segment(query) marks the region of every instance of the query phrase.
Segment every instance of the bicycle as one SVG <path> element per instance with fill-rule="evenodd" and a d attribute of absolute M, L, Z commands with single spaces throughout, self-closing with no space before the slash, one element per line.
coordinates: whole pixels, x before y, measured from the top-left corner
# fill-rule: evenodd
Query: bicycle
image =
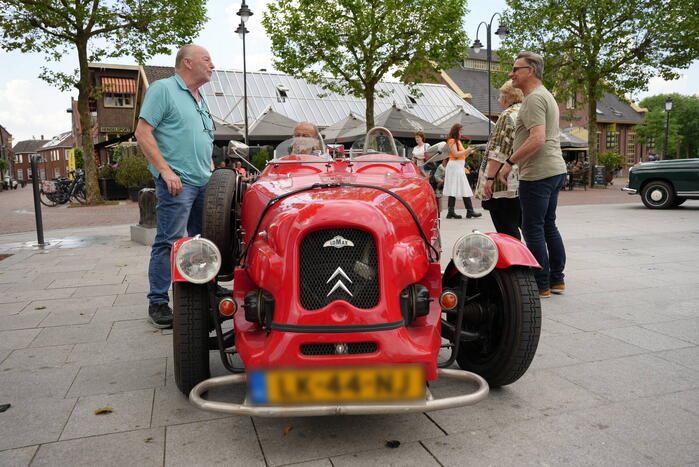
<path fill-rule="evenodd" d="M 86 201 L 86 196 L 84 176 L 84 172 L 80 170 L 76 172 L 71 170 L 70 174 L 75 176 L 72 180 L 62 177 L 56 179 L 52 181 L 45 180 L 41 182 L 40 195 L 40 202 L 49 207 L 67 203 L 71 198 L 83 205 Z"/>

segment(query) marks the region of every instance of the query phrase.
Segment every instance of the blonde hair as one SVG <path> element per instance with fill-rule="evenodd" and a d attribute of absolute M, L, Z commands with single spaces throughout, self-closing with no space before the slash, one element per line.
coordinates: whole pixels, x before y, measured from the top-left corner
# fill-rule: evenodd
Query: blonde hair
<path fill-rule="evenodd" d="M 507 80 L 499 89 L 500 93 L 511 105 L 517 103 L 521 103 L 524 97 L 523 93 L 520 89 L 516 88 L 512 85 L 512 80 Z"/>

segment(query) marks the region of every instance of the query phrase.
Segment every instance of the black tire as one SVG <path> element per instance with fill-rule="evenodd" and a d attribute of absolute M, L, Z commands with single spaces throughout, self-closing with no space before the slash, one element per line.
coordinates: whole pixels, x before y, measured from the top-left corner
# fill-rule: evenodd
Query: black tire
<path fill-rule="evenodd" d="M 686 198 L 677 196 L 674 201 L 673 206 L 676 207 L 681 205 L 688 199 Z"/>
<path fill-rule="evenodd" d="M 51 193 L 47 193 L 42 189 L 40 189 L 40 202 L 46 206 L 51 207 L 55 207 L 58 203 L 57 198 L 56 200 L 55 192 Z"/>
<path fill-rule="evenodd" d="M 483 320 L 477 324 L 466 324 L 463 328 L 481 333 L 481 340 L 461 344 L 457 358 L 457 363 L 462 369 L 476 373 L 485 378 L 491 387 L 496 387 L 511 384 L 521 377 L 529 367 L 535 355 L 540 335 L 541 321 L 541 309 L 537 286 L 531 268 L 512 267 L 507 269 L 496 269 L 487 276 L 477 280 L 469 280 L 468 295 L 472 296 L 480 291 L 477 305 L 492 319 Z"/>
<path fill-rule="evenodd" d="M 186 397 L 195 385 L 210 377 L 209 356 L 209 306 L 207 286 L 176 281 L 173 285 L 173 342 L 174 372 L 176 385 Z"/>
<path fill-rule="evenodd" d="M 675 195 L 673 187 L 669 183 L 662 181 L 652 181 L 643 187 L 641 194 L 642 201 L 645 206 L 651 209 L 666 209 L 672 207 L 675 201 Z"/>
<path fill-rule="evenodd" d="M 240 204 L 238 199 L 239 185 L 237 172 L 229 169 L 218 169 L 211 175 L 206 192 L 204 210 L 202 236 L 212 241 L 218 248 L 222 256 L 220 275 L 228 275 L 233 273 L 236 257 L 238 253 L 237 222 Z"/>
<path fill-rule="evenodd" d="M 86 202 L 86 197 L 85 186 L 83 185 L 81 186 L 76 188 L 73 198 L 81 204 L 85 204 Z"/>

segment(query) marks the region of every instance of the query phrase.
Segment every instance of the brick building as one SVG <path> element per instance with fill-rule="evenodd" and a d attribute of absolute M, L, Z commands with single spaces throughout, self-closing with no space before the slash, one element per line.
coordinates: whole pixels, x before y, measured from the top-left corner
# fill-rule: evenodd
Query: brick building
<path fill-rule="evenodd" d="M 19 181 L 29 181 L 31 178 L 31 164 L 30 157 L 34 154 L 38 154 L 38 150 L 43 146 L 49 142 L 49 140 L 45 140 L 42 135 L 41 139 L 24 140 L 17 142 L 13 148 L 14 156 L 14 162 L 13 173 L 15 178 Z"/>
<path fill-rule="evenodd" d="M 13 173 L 14 158 L 14 154 L 12 146 L 12 135 L 0 124 L 0 159 L 5 160 L 9 168 L 2 174 L 3 178 L 8 176 Z M 2 182 L 2 178 L 0 178 L 0 183 Z"/>

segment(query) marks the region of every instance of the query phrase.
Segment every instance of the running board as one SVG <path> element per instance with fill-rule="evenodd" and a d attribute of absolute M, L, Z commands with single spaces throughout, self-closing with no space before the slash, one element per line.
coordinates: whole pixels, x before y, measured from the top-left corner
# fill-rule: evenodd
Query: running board
<path fill-rule="evenodd" d="M 274 406 L 252 405 L 245 400 L 241 405 L 229 402 L 210 401 L 202 398 L 202 394 L 213 388 L 236 384 L 244 384 L 247 380 L 247 374 L 237 374 L 221 376 L 208 379 L 196 385 L 190 393 L 189 398 L 191 403 L 200 409 L 228 414 L 263 417 L 321 416 L 336 415 L 357 415 L 390 414 L 432 411 L 459 407 L 478 403 L 488 395 L 489 387 L 485 379 L 474 373 L 460 370 L 439 368 L 437 373 L 440 378 L 463 381 L 476 384 L 476 390 L 468 394 L 437 399 L 428 391 L 426 396 L 426 400 L 422 402 L 410 403 L 401 402 L 393 404 L 344 404 L 300 406 Z"/>

